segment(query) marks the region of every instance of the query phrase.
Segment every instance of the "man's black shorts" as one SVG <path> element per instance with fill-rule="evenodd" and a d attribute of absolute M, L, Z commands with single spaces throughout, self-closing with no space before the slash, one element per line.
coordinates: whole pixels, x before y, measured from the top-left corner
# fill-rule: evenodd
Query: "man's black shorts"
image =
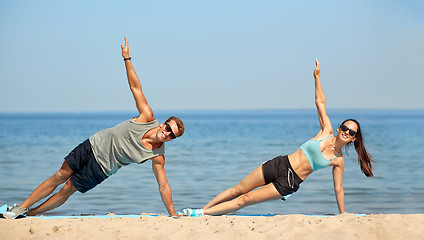
<path fill-rule="evenodd" d="M 104 173 L 99 165 L 95 159 L 89 140 L 87 139 L 82 143 L 72 150 L 65 158 L 65 160 L 69 166 L 74 172 L 70 179 L 75 188 L 80 192 L 84 193 L 98 185 L 108 177 Z"/>

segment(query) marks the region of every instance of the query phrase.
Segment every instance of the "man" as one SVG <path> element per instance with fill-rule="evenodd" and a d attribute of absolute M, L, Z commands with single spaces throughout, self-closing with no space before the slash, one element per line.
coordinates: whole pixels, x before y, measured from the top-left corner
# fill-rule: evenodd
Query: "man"
<path fill-rule="evenodd" d="M 107 178 L 118 171 L 121 167 L 130 163 L 143 163 L 148 160 L 152 160 L 152 168 L 158 184 L 161 197 L 170 215 L 177 216 L 173 205 L 171 188 L 168 183 L 165 170 L 164 143 L 182 135 L 185 129 L 182 121 L 176 117 L 170 117 L 166 122 L 159 124 L 154 117 L 152 109 L 148 104 L 142 90 L 141 84 L 133 67 L 129 53 L 129 45 L 125 37 L 125 45 L 121 45 L 122 55 L 124 59 L 129 86 L 133 95 L 139 115 L 134 118 L 121 123 L 114 127 L 100 131 L 79 145 L 66 157 L 61 168 L 53 175 L 36 188 L 28 198 L 22 203 L 9 208 L 7 212 L 0 213 L 0 217 L 7 218 L 17 218 L 36 215 L 58 207 L 64 203 L 77 190 L 83 193 L 93 188 Z M 36 208 L 28 209 L 35 203 L 51 194 L 57 186 L 65 182 L 61 190 Z"/>

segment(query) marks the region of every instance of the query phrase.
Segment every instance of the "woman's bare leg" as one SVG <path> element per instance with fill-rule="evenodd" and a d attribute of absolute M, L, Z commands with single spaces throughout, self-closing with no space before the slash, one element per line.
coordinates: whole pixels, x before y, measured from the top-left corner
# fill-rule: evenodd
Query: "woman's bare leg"
<path fill-rule="evenodd" d="M 242 195 L 233 200 L 224 202 L 209 208 L 203 210 L 204 214 L 211 215 L 220 215 L 225 214 L 232 213 L 244 207 L 255 204 L 267 201 L 272 200 L 280 199 L 282 197 L 275 187 L 272 183 L 270 183 L 261 188 L 251 192 Z"/>
<path fill-rule="evenodd" d="M 265 182 L 262 170 L 262 165 L 258 167 L 247 176 L 239 183 L 233 187 L 226 190 L 220 193 L 201 209 L 205 210 L 208 209 L 216 205 L 233 199 L 252 190 L 265 184 Z"/>

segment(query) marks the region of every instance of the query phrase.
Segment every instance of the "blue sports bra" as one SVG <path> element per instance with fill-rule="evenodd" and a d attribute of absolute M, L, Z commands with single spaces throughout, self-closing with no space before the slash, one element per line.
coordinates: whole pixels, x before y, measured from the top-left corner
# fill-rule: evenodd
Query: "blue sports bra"
<path fill-rule="evenodd" d="M 304 143 L 300 148 L 305 155 L 311 166 L 313 171 L 316 171 L 323 168 L 327 167 L 334 158 L 338 156 L 341 152 L 340 152 L 332 158 L 328 160 L 323 157 L 320 147 L 320 142 L 330 137 L 334 137 L 334 135 L 330 135 L 320 140 L 310 140 Z"/>

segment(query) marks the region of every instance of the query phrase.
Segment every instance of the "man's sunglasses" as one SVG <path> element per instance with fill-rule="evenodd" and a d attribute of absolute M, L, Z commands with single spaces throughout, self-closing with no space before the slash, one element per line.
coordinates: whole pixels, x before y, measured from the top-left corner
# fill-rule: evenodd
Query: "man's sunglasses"
<path fill-rule="evenodd" d="M 340 126 L 340 127 L 343 132 L 347 131 L 348 129 L 349 131 L 349 135 L 353 137 L 356 136 L 357 133 L 353 130 L 349 129 L 347 126 L 343 125 Z"/>
<path fill-rule="evenodd" d="M 165 131 L 172 133 L 169 135 L 172 139 L 173 139 L 177 138 L 176 137 L 172 130 L 171 126 L 166 122 L 165 123 L 166 127 L 165 125 Z"/>

